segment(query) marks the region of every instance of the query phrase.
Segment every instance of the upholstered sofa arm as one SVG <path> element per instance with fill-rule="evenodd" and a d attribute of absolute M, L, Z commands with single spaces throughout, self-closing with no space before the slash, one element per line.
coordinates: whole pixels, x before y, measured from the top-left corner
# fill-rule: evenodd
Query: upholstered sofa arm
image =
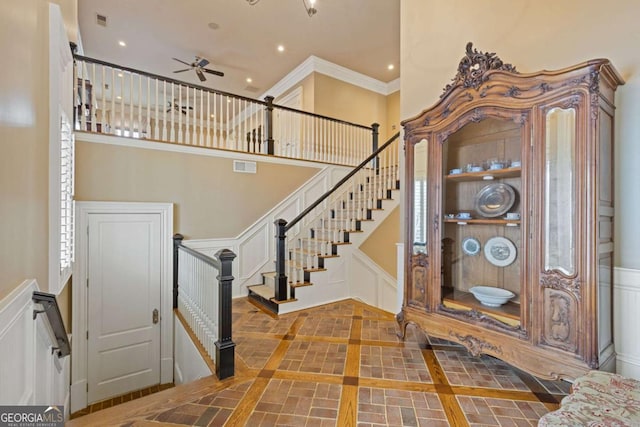
<path fill-rule="evenodd" d="M 640 426 L 640 381 L 601 371 L 592 371 L 576 380 L 572 387 L 572 393 L 562 400 L 560 409 L 544 415 L 539 421 L 538 426 L 543 427 L 596 426 L 613 426 L 617 427 L 628 426 Z"/>

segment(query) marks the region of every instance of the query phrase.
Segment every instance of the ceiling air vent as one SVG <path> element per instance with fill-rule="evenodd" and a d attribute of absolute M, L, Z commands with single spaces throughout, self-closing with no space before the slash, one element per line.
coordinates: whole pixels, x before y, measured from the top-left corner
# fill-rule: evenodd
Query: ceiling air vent
<path fill-rule="evenodd" d="M 96 14 L 96 20 L 97 24 L 102 26 L 105 27 L 107 26 L 107 17 L 103 15 L 99 14 Z"/>
<path fill-rule="evenodd" d="M 249 92 L 253 92 L 255 93 L 259 91 L 259 88 L 251 85 L 249 85 L 245 87 L 245 90 Z"/>
<path fill-rule="evenodd" d="M 233 165 L 233 171 L 235 172 L 246 173 L 251 173 L 255 174 L 257 171 L 257 167 L 256 162 L 244 161 L 234 160 Z"/>

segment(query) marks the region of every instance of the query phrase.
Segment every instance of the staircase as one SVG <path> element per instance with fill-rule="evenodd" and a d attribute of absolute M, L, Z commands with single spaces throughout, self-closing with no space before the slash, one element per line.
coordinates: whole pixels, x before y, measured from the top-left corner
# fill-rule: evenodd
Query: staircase
<path fill-rule="evenodd" d="M 400 187 L 398 160 L 398 134 L 396 134 L 331 189 L 289 223 L 281 219 L 276 225 L 281 235 L 275 237 L 280 244 L 276 251 L 283 259 L 275 259 L 276 271 L 262 272 L 262 282 L 248 287 L 250 300 L 274 314 L 281 314 L 348 298 L 348 291 L 343 284 L 335 283 L 330 278 L 332 268 L 338 269 L 345 264 L 339 258 L 349 258 L 354 246 L 359 246 L 399 202 L 392 197 Z"/>

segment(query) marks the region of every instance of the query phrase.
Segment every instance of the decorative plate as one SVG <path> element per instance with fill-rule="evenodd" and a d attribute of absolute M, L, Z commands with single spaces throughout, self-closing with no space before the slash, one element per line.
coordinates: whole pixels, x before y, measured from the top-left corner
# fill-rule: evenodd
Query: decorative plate
<path fill-rule="evenodd" d="M 515 244 L 508 239 L 498 236 L 489 239 L 484 246 L 484 254 L 486 259 L 492 264 L 499 267 L 505 267 L 513 263 L 517 256 Z"/>
<path fill-rule="evenodd" d="M 477 255 L 481 249 L 481 245 L 478 239 L 471 237 L 466 237 L 462 242 L 462 249 L 465 254 L 473 256 Z"/>
<path fill-rule="evenodd" d="M 515 190 L 510 185 L 503 183 L 492 183 L 482 188 L 474 197 L 474 206 L 476 211 L 483 217 L 498 217 L 508 212 L 515 202 Z"/>

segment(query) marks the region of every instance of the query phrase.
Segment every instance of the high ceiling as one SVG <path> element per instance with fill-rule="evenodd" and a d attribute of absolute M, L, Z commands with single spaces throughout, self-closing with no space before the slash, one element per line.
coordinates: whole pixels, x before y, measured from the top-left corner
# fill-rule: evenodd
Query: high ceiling
<path fill-rule="evenodd" d="M 206 57 L 211 63 L 208 67 L 225 73 L 224 78 L 208 74 L 205 86 L 254 98 L 261 95 L 311 55 L 318 57 L 382 81 L 389 82 L 399 77 L 400 46 L 400 0 L 316 0 L 317 15 L 308 17 L 302 0 L 261 0 L 254 6 L 243 0 L 78 0 L 78 16 L 84 54 L 102 60 L 194 83 L 200 83 L 194 71 L 176 74 L 172 71 L 187 68 L 170 58 L 174 57 L 190 63 L 197 56 Z M 96 13 L 107 17 L 107 27 L 97 24 Z M 284 45 L 284 52 L 278 52 L 277 45 Z M 125 41 L 126 47 L 119 46 L 119 41 Z M 393 70 L 388 69 L 389 64 L 395 65 Z"/>

